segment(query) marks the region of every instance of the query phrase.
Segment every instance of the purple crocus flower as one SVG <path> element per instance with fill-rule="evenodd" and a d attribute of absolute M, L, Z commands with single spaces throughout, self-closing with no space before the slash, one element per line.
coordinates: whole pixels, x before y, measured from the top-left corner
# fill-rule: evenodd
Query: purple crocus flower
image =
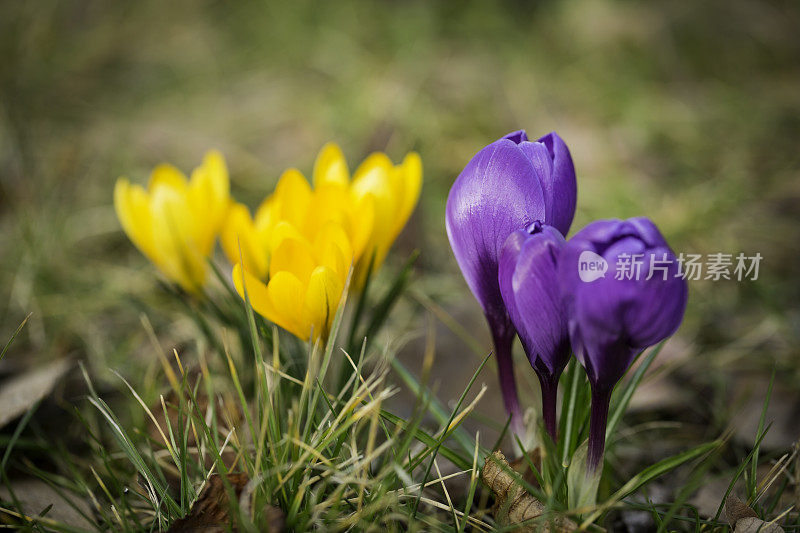
<path fill-rule="evenodd" d="M 605 438 L 605 428 L 611 393 L 638 353 L 672 335 L 681 323 L 687 302 L 688 288 L 674 254 L 653 222 L 645 217 L 624 220 L 601 220 L 589 224 L 570 239 L 559 256 L 559 281 L 566 308 L 573 351 L 586 370 L 592 390 L 592 408 L 588 457 L 590 470 L 595 470 L 601 465 Z"/>
<path fill-rule="evenodd" d="M 509 134 L 480 150 L 467 165 L 455 181 L 449 193 L 446 209 L 446 228 L 453 252 L 468 285 L 482 307 L 492 334 L 502 393 L 506 410 L 512 417 L 512 430 L 520 434 L 522 418 L 514 378 L 511 351 L 515 331 L 503 302 L 498 283 L 498 264 L 501 249 L 509 235 L 515 231 L 526 228 L 537 220 L 553 226 L 566 236 L 574 214 L 576 197 L 575 172 L 568 149 L 559 136 L 553 133 L 531 143 L 523 130 Z"/>
<path fill-rule="evenodd" d="M 526 231 L 513 232 L 506 241 L 501 254 L 499 266 L 499 285 L 506 308 L 517 331 L 529 360 L 539 379 L 541 387 L 543 414 L 546 429 L 555 442 L 556 436 L 556 411 L 557 389 L 559 378 L 570 357 L 570 348 L 567 321 L 558 283 L 558 256 L 566 243 L 563 236 L 552 226 L 543 225 L 537 221 Z"/>

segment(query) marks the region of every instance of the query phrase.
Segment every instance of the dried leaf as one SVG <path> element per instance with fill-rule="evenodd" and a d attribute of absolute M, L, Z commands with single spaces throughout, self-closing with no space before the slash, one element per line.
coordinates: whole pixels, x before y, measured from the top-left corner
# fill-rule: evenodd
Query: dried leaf
<path fill-rule="evenodd" d="M 61 359 L 29 370 L 4 382 L 0 386 L 0 428 L 21 415 L 50 393 L 59 381 L 72 366 L 70 361 Z"/>
<path fill-rule="evenodd" d="M 521 526 L 515 531 L 532 532 L 565 532 L 577 529 L 577 525 L 566 517 L 558 516 L 552 516 L 539 522 L 533 522 L 532 520 L 543 515 L 546 511 L 545 505 L 524 490 L 515 480 L 508 471 L 510 467 L 504 455 L 496 450 L 486 461 L 481 473 L 482 479 L 495 495 L 496 501 L 494 510 L 495 518 L 501 525 L 510 525 L 530 521 L 530 523 Z"/>
<path fill-rule="evenodd" d="M 531 485 L 535 487 L 539 486 L 538 480 L 536 476 L 531 470 L 530 465 L 533 464 L 535 468 L 540 469 L 542 460 L 540 447 L 537 447 L 526 453 L 527 457 L 522 457 L 512 460 L 510 463 L 511 468 L 515 471 L 521 474 L 523 480 Z"/>
<path fill-rule="evenodd" d="M 725 511 L 728 523 L 733 527 L 740 519 L 748 517 L 758 517 L 757 513 L 741 501 L 738 497 L 731 493 L 726 500 Z"/>
<path fill-rule="evenodd" d="M 728 522 L 732 526 L 735 533 L 784 533 L 783 528 L 776 524 L 766 522 L 760 519 L 755 511 L 746 505 L 737 497 L 731 493 L 726 500 L 725 511 Z"/>
<path fill-rule="evenodd" d="M 746 517 L 748 518 L 743 518 L 736 522 L 734 533 L 785 533 L 784 529 L 780 526 L 774 523 L 769 523 L 755 517 Z"/>
<path fill-rule="evenodd" d="M 201 533 L 221 533 L 229 530 L 230 524 L 230 509 L 228 492 L 222 479 L 219 475 L 214 475 L 209 478 L 207 483 L 198 498 L 192 506 L 187 516 L 174 522 L 168 530 L 168 533 L 196 532 Z M 227 479 L 234 490 L 237 501 L 249 480 L 247 474 L 229 474 Z"/>

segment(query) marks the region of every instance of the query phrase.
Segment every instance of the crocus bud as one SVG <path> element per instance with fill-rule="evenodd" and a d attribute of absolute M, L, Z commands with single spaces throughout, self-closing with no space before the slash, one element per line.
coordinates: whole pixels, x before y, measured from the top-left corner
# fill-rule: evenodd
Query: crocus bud
<path fill-rule="evenodd" d="M 529 142 L 524 131 L 517 131 L 481 149 L 466 166 L 454 183 L 448 197 L 446 211 L 446 228 L 453 252 L 469 287 L 481 305 L 492 333 L 506 410 L 512 417 L 512 429 L 519 433 L 521 418 L 511 357 L 511 348 L 515 331 L 503 302 L 498 282 L 498 264 L 501 249 L 509 235 L 515 231 L 527 228 L 537 219 L 553 226 L 566 235 L 574 215 L 576 188 L 574 168 L 565 144 L 554 132 L 536 142 Z"/>
<path fill-rule="evenodd" d="M 572 237 L 562 251 L 559 261 L 559 281 L 567 312 L 571 343 L 577 358 L 585 368 L 592 388 L 592 412 L 588 458 L 590 469 L 597 469 L 602 460 L 607 415 L 611 393 L 615 385 L 624 374 L 637 354 L 673 334 L 681 323 L 687 302 L 688 290 L 687 284 L 680 274 L 679 264 L 657 227 L 646 217 L 624 220 L 602 220 L 591 223 Z"/>
<path fill-rule="evenodd" d="M 559 378 L 570 357 L 570 349 L 567 322 L 558 284 L 558 257 L 565 243 L 564 237 L 552 226 L 543 225 L 537 221 L 526 231 L 518 231 L 511 234 L 503 247 L 499 265 L 499 285 L 507 310 L 518 333 L 527 356 L 540 381 L 545 426 L 552 439 L 556 440 L 556 411 L 557 389 Z"/>

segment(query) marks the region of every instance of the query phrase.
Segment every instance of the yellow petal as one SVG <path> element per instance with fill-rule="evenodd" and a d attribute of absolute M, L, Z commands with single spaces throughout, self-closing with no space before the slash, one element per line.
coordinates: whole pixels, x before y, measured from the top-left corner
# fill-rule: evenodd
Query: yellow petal
<path fill-rule="evenodd" d="M 317 235 L 312 246 L 313 251 L 316 261 L 316 265 L 325 266 L 334 271 L 342 282 L 346 280 L 353 258 L 352 248 L 348 237 L 343 228 L 337 224 L 331 222 L 325 225 Z"/>
<path fill-rule="evenodd" d="M 285 238 L 272 253 L 270 257 L 269 266 L 270 277 L 272 278 L 282 271 L 290 272 L 303 283 L 307 283 L 315 267 L 315 263 L 310 245 L 303 239 Z"/>
<path fill-rule="evenodd" d="M 131 185 L 126 178 L 119 178 L 116 183 L 114 191 L 114 205 L 117 216 L 123 229 L 130 239 L 148 259 L 154 262 L 158 262 L 159 258 L 152 239 L 152 215 L 150 210 L 149 197 L 146 191 L 140 185 Z"/>
<path fill-rule="evenodd" d="M 166 276 L 190 291 L 195 292 L 204 285 L 206 274 L 206 256 L 201 252 L 195 239 L 197 222 L 191 211 L 184 191 L 166 186 L 159 186 L 154 189 L 151 196 L 152 224 L 152 233 L 154 246 L 158 251 L 160 261 L 157 264 Z"/>
<path fill-rule="evenodd" d="M 394 232 L 398 209 L 402 199 L 397 197 L 397 189 L 393 182 L 395 171 L 394 166 L 385 154 L 377 153 L 368 157 L 357 170 L 353 180 L 352 189 L 358 202 L 364 202 L 370 197 L 374 207 L 374 216 L 371 237 L 367 243 L 359 263 L 368 264 L 373 256 L 373 269 L 377 269 L 381 264 L 394 238 Z"/>
<path fill-rule="evenodd" d="M 336 183 L 342 185 L 347 185 L 349 178 L 349 172 L 345 158 L 339 146 L 334 143 L 327 143 L 321 150 L 318 155 L 314 165 L 313 176 L 313 182 L 315 189 L 324 183 Z"/>
<path fill-rule="evenodd" d="M 197 246 L 199 252 L 205 256 L 210 256 L 214 242 L 222 220 L 221 213 L 217 212 L 214 202 L 214 195 L 213 186 L 206 172 L 199 168 L 192 173 L 187 193 L 186 201 L 191 223 L 190 228 L 186 228 L 191 232 L 191 236 L 187 235 Z"/>
<path fill-rule="evenodd" d="M 276 202 L 272 196 L 265 199 L 259 206 L 254 217 L 254 223 L 256 228 L 261 236 L 265 236 L 280 220 L 278 211 L 275 206 Z"/>
<path fill-rule="evenodd" d="M 273 305 L 269 294 L 268 287 L 244 268 L 239 262 L 233 267 L 232 276 L 233 282 L 238 293 L 245 301 L 245 286 L 247 290 L 246 295 L 254 311 L 263 316 L 272 322 L 278 324 L 281 319 Z"/>
<path fill-rule="evenodd" d="M 311 188 L 304 176 L 297 169 L 288 169 L 283 174 L 277 183 L 275 191 L 272 196 L 274 204 L 273 206 L 279 219 L 288 221 L 298 228 L 302 227 L 304 221 L 306 216 L 311 196 Z"/>
<path fill-rule="evenodd" d="M 178 169 L 172 165 L 164 163 L 155 167 L 151 173 L 148 185 L 148 189 L 152 193 L 158 188 L 164 187 L 184 192 L 187 187 L 187 181 L 183 173 Z"/>
<path fill-rule="evenodd" d="M 203 163 L 195 169 L 192 173 L 188 188 L 188 199 L 191 212 L 195 222 L 193 229 L 194 233 L 193 237 L 201 254 L 207 256 L 211 254 L 214 242 L 224 220 L 229 206 L 229 182 L 227 169 L 222 155 L 216 151 L 209 151 L 204 158 Z"/>
<path fill-rule="evenodd" d="M 313 191 L 308 209 L 309 214 L 300 228 L 303 234 L 312 241 L 323 226 L 330 222 L 344 224 L 352 207 L 352 197 L 347 187 L 341 184 L 328 182 L 322 184 Z"/>
<path fill-rule="evenodd" d="M 272 306 L 275 311 L 275 317 L 269 319 L 303 340 L 309 340 L 311 324 L 303 318 L 303 305 L 305 300 L 306 288 L 291 272 L 281 271 L 271 278 L 267 288 Z"/>
<path fill-rule="evenodd" d="M 315 338 L 321 337 L 326 339 L 330 331 L 331 325 L 342 296 L 343 284 L 335 272 L 325 266 L 321 266 L 316 268 L 311 276 L 305 296 L 304 307 L 304 317 L 313 332 Z"/>
<path fill-rule="evenodd" d="M 260 241 L 258 233 L 247 208 L 241 203 L 232 203 L 229 208 L 228 214 L 224 222 L 220 235 L 220 242 L 226 256 L 231 264 L 236 264 L 243 260 L 246 269 L 260 279 L 265 279 L 267 274 L 267 253 L 266 246 Z"/>
<path fill-rule="evenodd" d="M 228 169 L 223 156 L 218 150 L 210 150 L 205 155 L 203 160 L 202 167 L 208 176 L 208 178 L 212 184 L 214 203 L 217 209 L 223 209 L 228 204 L 229 198 L 230 186 Z"/>
<path fill-rule="evenodd" d="M 399 210 L 398 217 L 396 221 L 395 236 L 398 235 L 406 224 L 418 201 L 421 189 L 422 179 L 422 164 L 421 159 L 416 152 L 410 152 L 404 159 L 401 165 L 396 168 L 404 191 L 402 204 Z"/>
<path fill-rule="evenodd" d="M 388 180 L 394 167 L 387 155 L 381 152 L 375 152 L 370 155 L 363 161 L 354 174 L 352 185 L 354 190 L 363 194 L 369 191 L 376 193 L 388 185 Z"/>
<path fill-rule="evenodd" d="M 280 221 L 272 228 L 267 236 L 268 253 L 273 253 L 276 248 L 286 239 L 305 240 L 305 237 L 290 223 L 286 221 Z"/>
<path fill-rule="evenodd" d="M 374 204 L 374 197 L 371 195 L 366 195 L 357 201 L 353 200 L 353 205 L 348 214 L 347 221 L 345 225 L 353 250 L 354 259 L 357 260 L 361 258 L 373 232 L 375 211 Z"/>

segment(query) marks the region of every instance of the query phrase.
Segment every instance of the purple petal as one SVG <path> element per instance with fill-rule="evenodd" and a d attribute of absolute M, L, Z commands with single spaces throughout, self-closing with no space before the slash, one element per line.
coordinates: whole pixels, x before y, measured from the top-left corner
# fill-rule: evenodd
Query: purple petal
<path fill-rule="evenodd" d="M 632 235 L 636 235 L 644 241 L 649 248 L 663 247 L 668 249 L 668 244 L 655 224 L 649 219 L 645 217 L 636 217 L 628 219 L 624 223 L 624 231 L 628 232 Z"/>
<path fill-rule="evenodd" d="M 528 138 L 525 130 L 523 128 L 522 130 L 518 130 L 510 133 L 502 137 L 502 139 L 506 139 L 510 140 L 516 144 L 520 144 L 520 143 L 528 140 Z"/>
<path fill-rule="evenodd" d="M 530 235 L 522 231 L 513 233 L 507 241 L 501 256 L 500 269 L 500 285 L 504 300 L 531 363 L 538 373 L 557 379 L 567 362 L 570 354 L 566 316 L 561 301 L 557 277 L 557 264 L 559 252 L 565 244 L 563 236 L 552 227 L 542 226 L 541 232 Z"/>
<path fill-rule="evenodd" d="M 550 156 L 552 163 L 552 171 L 546 177 L 543 186 L 545 193 L 545 200 L 548 207 L 545 223 L 553 226 L 565 236 L 568 234 L 575 212 L 577 196 L 577 185 L 574 165 L 566 143 L 554 131 L 536 141 L 545 146 Z"/>
<path fill-rule="evenodd" d="M 446 228 L 453 252 L 469 287 L 481 305 L 487 317 L 508 317 L 500 294 L 498 280 L 498 263 L 501 249 L 508 236 L 515 231 L 527 227 L 535 220 L 541 220 L 545 216 L 544 195 L 536 172 L 532 164 L 512 140 L 501 139 L 484 148 L 470 161 L 456 180 L 449 194 L 446 209 Z"/>
<path fill-rule="evenodd" d="M 606 219 L 594 221 L 577 232 L 569 241 L 582 241 L 587 242 L 590 250 L 597 251 L 608 243 L 616 239 L 620 228 L 624 222 L 619 219 Z"/>

